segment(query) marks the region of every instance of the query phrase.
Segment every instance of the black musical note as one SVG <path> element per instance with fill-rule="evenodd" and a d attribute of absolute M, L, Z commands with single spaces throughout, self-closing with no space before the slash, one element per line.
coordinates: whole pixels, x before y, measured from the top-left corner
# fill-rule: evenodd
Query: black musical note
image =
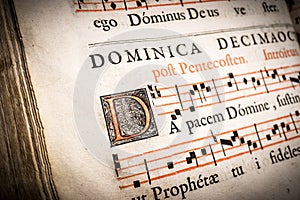
<path fill-rule="evenodd" d="M 146 0 L 139 0 L 141 1 L 137 0 L 136 3 L 137 7 L 142 7 L 142 3 L 145 3 L 146 8 L 148 11 L 148 5 Z"/>
<path fill-rule="evenodd" d="M 287 80 L 286 79 L 286 75 L 284 73 L 282 76 L 283 81 Z"/>
<path fill-rule="evenodd" d="M 290 125 L 285 123 L 286 122 L 281 122 L 281 124 L 280 124 L 284 137 L 286 141 L 287 139 L 287 138 L 285 130 L 287 131 L 287 132 L 291 130 L 290 127 Z"/>
<path fill-rule="evenodd" d="M 207 88 L 206 87 L 204 83 L 200 83 L 200 86 L 202 93 L 203 96 L 205 101 L 206 101 L 206 98 L 204 94 L 203 89 Z"/>
<path fill-rule="evenodd" d="M 240 126 L 240 128 L 232 130 L 230 134 L 227 130 L 219 134 L 220 135 L 226 134 L 230 135 L 229 138 L 224 139 L 220 139 L 220 144 L 222 145 L 222 149 L 225 157 L 225 150 L 233 149 L 223 145 L 233 146 L 235 147 L 239 140 L 244 144 L 244 139 L 240 131 L 245 129 L 249 130 L 245 132 L 249 133 L 244 136 L 245 138 L 251 135 L 251 136 L 255 137 L 255 133 L 256 133 L 258 140 L 252 138 L 246 141 L 250 155 L 256 150 L 263 149 L 269 146 L 274 145 L 278 143 L 278 141 L 274 141 L 275 142 L 270 144 L 263 147 L 262 143 L 260 136 L 267 130 L 271 127 L 274 134 L 278 134 L 278 132 L 285 136 L 286 140 L 289 139 L 295 139 L 299 137 L 293 137 L 289 138 L 287 133 L 291 133 L 292 127 L 293 129 L 295 125 L 295 131 L 297 130 L 298 122 L 300 114 L 298 110 L 293 113 L 289 113 L 290 115 L 283 114 L 283 116 L 279 117 L 278 116 L 272 119 L 269 118 L 264 121 L 260 121 L 259 125 L 260 124 L 264 124 L 268 125 L 268 129 L 260 130 L 260 126 L 255 123 L 250 126 Z M 203 146 L 199 148 L 199 152 L 196 150 L 188 150 L 186 160 L 186 164 L 190 166 L 178 166 L 179 168 L 174 171 L 169 171 L 175 168 L 176 163 L 171 160 L 166 160 L 162 167 L 159 167 L 151 169 L 151 165 L 150 167 L 151 174 L 149 171 L 146 159 L 144 159 L 144 163 L 132 164 L 133 167 L 145 164 L 146 170 L 139 171 L 133 174 L 139 176 L 147 172 L 148 180 L 136 180 L 131 184 L 126 185 L 122 188 L 131 187 L 139 188 L 142 183 L 149 182 L 150 185 L 152 180 L 161 179 L 156 177 L 151 180 L 150 173 L 152 176 L 153 176 L 156 170 L 160 170 L 163 167 L 166 171 L 168 167 L 169 173 L 166 173 L 166 175 L 181 173 L 182 169 L 193 169 L 197 167 L 201 166 L 202 162 L 197 159 L 205 155 L 211 155 L 213 158 L 216 167 L 217 165 L 215 154 L 217 152 L 220 153 L 218 146 L 208 144 L 208 146 Z M 232 152 L 232 155 L 228 156 L 227 159 L 231 159 L 233 157 L 239 156 L 244 154 L 242 148 L 244 148 L 244 145 L 240 148 L 242 154 L 236 151 L 240 150 L 239 149 L 230 151 L 230 155 Z M 118 159 L 117 154 L 113 154 L 114 164 L 115 162 L 115 168 L 121 168 L 120 163 Z M 271 140 L 271 131 L 269 131 L 270 134 L 266 135 L 266 139 L 269 141 Z M 141 153 L 137 156 L 143 156 L 149 153 L 153 153 L 150 150 L 149 152 Z M 180 150 L 176 153 L 181 154 L 186 153 L 186 150 Z M 210 164 L 212 163 L 212 159 L 211 161 L 205 160 L 205 164 L 204 162 L 203 165 Z M 216 152 L 214 153 L 212 148 L 216 148 Z M 164 156 L 160 158 L 162 159 L 168 158 Z M 212 130 L 210 134 L 214 137 Z M 128 178 L 132 178 L 134 176 L 128 176 Z M 288 121 L 281 122 L 284 119 Z M 253 133 L 253 127 L 256 130 Z M 163 148 L 156 150 L 165 150 Z M 226 159 L 227 158 L 221 159 L 219 161 Z M 171 156 L 176 155 L 172 153 Z M 122 169 L 125 170 L 124 165 Z M 273 122 L 275 124 L 269 124 Z M 207 138 L 205 135 L 203 138 Z M 210 148 L 210 152 L 209 152 L 208 148 Z M 128 160 L 125 157 L 124 160 Z M 286 142 L 284 141 L 279 141 L 280 142 Z M 124 178 L 127 178 L 126 175 Z M 120 178 L 120 180 L 124 177 Z"/>
<path fill-rule="evenodd" d="M 220 139 L 221 145 L 223 152 L 224 156 L 226 156 L 225 151 L 223 145 L 233 146 L 233 144 L 231 140 L 224 139 Z"/>
<path fill-rule="evenodd" d="M 197 168 L 198 166 L 198 161 L 196 155 L 197 154 L 193 151 L 188 153 L 191 155 L 188 157 L 186 157 L 186 160 L 187 164 L 191 164 L 193 159 L 195 159 Z"/>
<path fill-rule="evenodd" d="M 191 164 L 192 162 L 192 158 L 190 157 L 186 157 L 186 160 L 187 164 Z"/>
<path fill-rule="evenodd" d="M 119 176 L 118 171 L 118 169 L 122 168 L 121 167 L 120 163 L 118 159 L 118 155 L 116 154 L 111 155 L 113 156 L 113 159 L 115 170 L 117 177 Z"/>
<path fill-rule="evenodd" d="M 177 116 L 181 116 L 181 113 L 179 109 L 176 109 L 174 110 L 175 114 L 171 114 L 171 120 L 172 118 L 171 125 L 172 126 L 176 127 L 174 128 L 178 130 L 176 131 L 179 132 L 181 131 L 178 129 L 173 121 L 176 120 L 177 120 Z M 170 134 L 173 134 L 174 133 L 173 130 L 172 128 Z"/>
<path fill-rule="evenodd" d="M 240 139 L 240 143 L 243 144 L 245 143 L 245 141 L 243 137 L 241 138 Z"/>
<path fill-rule="evenodd" d="M 206 87 L 206 92 L 211 92 L 211 87 L 209 86 Z"/>
<path fill-rule="evenodd" d="M 168 162 L 167 165 L 168 169 L 173 169 L 174 167 L 174 163 L 172 162 Z"/>
<path fill-rule="evenodd" d="M 201 154 L 204 155 L 208 154 L 207 153 L 206 149 L 204 148 L 201 149 Z"/>
<path fill-rule="evenodd" d="M 206 97 L 205 97 L 203 89 L 205 88 L 205 84 L 203 83 L 200 84 L 201 91 L 201 93 L 200 93 L 200 90 L 199 90 L 197 85 L 193 85 L 193 90 L 198 92 L 201 102 L 202 103 L 203 103 L 203 99 L 205 100 L 206 102 Z M 209 90 L 210 92 L 210 88 L 209 86 Z M 203 96 L 203 98 L 202 100 L 202 96 Z M 200 94 L 203 93 L 202 94 L 202 95 Z"/>
<path fill-rule="evenodd" d="M 265 66 L 264 68 L 265 72 L 267 75 L 268 78 L 270 75 L 267 69 L 266 68 Z"/>
<path fill-rule="evenodd" d="M 233 130 L 233 136 L 231 136 L 231 140 L 232 142 L 236 142 L 236 139 L 239 139 L 240 143 L 240 145 L 244 144 L 245 142 L 245 141 L 243 137 L 240 138 L 238 133 L 236 129 L 234 132 Z"/>
<path fill-rule="evenodd" d="M 255 77 L 251 77 L 251 80 L 254 88 L 256 91 L 256 85 L 259 86 L 260 86 L 260 82 L 258 79 L 257 81 Z"/>
<path fill-rule="evenodd" d="M 274 78 L 278 77 L 278 81 L 281 82 L 280 78 L 276 69 L 274 69 L 272 74 L 271 75 L 272 79 L 276 79 Z"/>
<path fill-rule="evenodd" d="M 136 188 L 140 187 L 140 181 L 139 180 L 135 180 L 134 182 L 133 180 L 133 184 L 134 188 Z"/>
<path fill-rule="evenodd" d="M 279 130 L 279 135 L 281 138 L 281 134 L 277 124 L 274 124 L 272 130 L 271 130 L 274 135 L 275 135 L 277 130 Z"/>
<path fill-rule="evenodd" d="M 113 1 L 110 3 L 110 7 L 114 10 L 115 10 L 117 6 Z M 106 3 L 108 3 L 108 0 L 102 0 L 102 5 L 105 12 L 106 10 L 105 2 Z M 124 0 L 124 1 L 125 1 L 126 0 Z M 125 6 L 126 6 L 126 5 L 125 4 Z"/>
<path fill-rule="evenodd" d="M 257 148 L 257 146 L 256 142 L 251 143 L 253 142 L 250 140 L 248 140 L 247 143 L 250 154 L 252 154 L 251 148 L 249 147 L 253 146 L 253 149 Z"/>
<path fill-rule="evenodd" d="M 231 136 L 231 139 L 234 143 L 236 140 L 237 137 L 239 140 L 239 136 L 237 131 L 235 131 L 237 130 L 233 131 L 233 136 Z"/>
<path fill-rule="evenodd" d="M 281 133 L 277 124 L 274 124 L 273 127 L 273 129 L 271 130 L 274 135 L 275 135 L 278 129 L 279 132 L 279 136 L 282 137 L 281 134 Z"/>
<path fill-rule="evenodd" d="M 161 93 L 157 88 L 157 86 L 154 86 L 154 90 L 152 85 L 148 85 L 148 89 L 150 90 L 150 94 L 152 98 L 154 98 L 161 97 Z"/>
<path fill-rule="evenodd" d="M 115 10 L 117 6 L 115 6 L 117 5 L 113 2 L 112 1 L 110 5 L 113 10 Z"/>
<path fill-rule="evenodd" d="M 179 109 L 176 109 L 174 110 L 175 114 L 172 114 L 171 117 L 172 120 L 176 120 L 178 118 L 176 117 L 180 115 L 181 117 L 181 113 Z"/>
<path fill-rule="evenodd" d="M 300 84 L 300 78 L 298 77 L 299 78 L 291 77 L 290 76 L 290 80 L 293 87 L 295 90 L 295 87 L 293 83 L 297 83 Z"/>
<path fill-rule="evenodd" d="M 239 89 L 235 78 L 233 74 L 234 73 L 229 73 L 228 75 L 230 79 L 229 83 L 228 81 L 227 84 L 230 88 L 231 86 L 232 88 L 233 84 L 231 81 L 232 78 L 236 87 L 237 92 Z"/>
<path fill-rule="evenodd" d="M 176 84 L 175 87 L 179 101 L 182 109 L 183 109 L 183 106 L 180 94 L 178 88 L 178 87 Z"/>
<path fill-rule="evenodd" d="M 194 91 L 192 90 L 191 89 L 189 94 L 192 105 L 192 106 L 189 107 L 190 111 L 193 112 L 195 111 L 194 101 L 193 100 L 192 95 L 195 95 Z"/>

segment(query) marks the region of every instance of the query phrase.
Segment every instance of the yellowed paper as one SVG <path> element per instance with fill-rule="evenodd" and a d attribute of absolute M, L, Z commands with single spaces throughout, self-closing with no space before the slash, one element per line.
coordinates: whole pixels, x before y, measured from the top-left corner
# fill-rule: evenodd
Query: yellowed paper
<path fill-rule="evenodd" d="M 300 118 L 299 114 L 300 92 L 300 70 L 299 47 L 291 19 L 284 1 L 172 1 L 23 1 L 16 0 L 15 4 L 23 37 L 29 69 L 45 132 L 46 143 L 56 187 L 60 199 L 215 199 L 299 199 L 299 192 Z"/>

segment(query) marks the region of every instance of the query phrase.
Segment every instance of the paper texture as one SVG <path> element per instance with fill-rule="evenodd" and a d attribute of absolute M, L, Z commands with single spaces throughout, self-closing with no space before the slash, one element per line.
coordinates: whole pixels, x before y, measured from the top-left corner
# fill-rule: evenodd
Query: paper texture
<path fill-rule="evenodd" d="M 113 1 L 23 1 L 15 0 L 15 4 L 22 34 L 30 73 L 45 133 L 45 138 L 55 183 L 60 199 L 236 199 L 299 199 L 300 118 L 299 114 L 300 92 L 300 70 L 299 47 L 285 1 Z"/>

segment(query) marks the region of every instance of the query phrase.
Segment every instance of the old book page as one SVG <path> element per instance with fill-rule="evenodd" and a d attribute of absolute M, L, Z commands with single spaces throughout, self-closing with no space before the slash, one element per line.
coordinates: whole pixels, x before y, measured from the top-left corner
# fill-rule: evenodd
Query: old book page
<path fill-rule="evenodd" d="M 54 181 L 60 199 L 130 199 L 134 200 L 161 199 L 299 199 L 300 135 L 300 61 L 297 37 L 285 1 L 273 0 L 200 1 L 188 0 L 152 0 L 52 1 L 14 0 L 21 33 L 23 39 L 30 76 L 44 130 L 46 144 Z"/>

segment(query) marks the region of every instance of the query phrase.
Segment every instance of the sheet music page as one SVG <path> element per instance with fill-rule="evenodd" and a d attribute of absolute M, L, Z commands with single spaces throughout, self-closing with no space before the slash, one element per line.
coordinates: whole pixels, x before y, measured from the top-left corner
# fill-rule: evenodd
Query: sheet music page
<path fill-rule="evenodd" d="M 127 199 L 131 200 L 170 199 L 299 199 L 300 135 L 300 60 L 297 39 L 285 0 L 238 0 L 234 1 L 192 0 L 101 0 L 55 1 L 14 0 L 25 47 L 28 66 L 44 129 L 46 143 L 55 184 L 60 199 Z"/>

